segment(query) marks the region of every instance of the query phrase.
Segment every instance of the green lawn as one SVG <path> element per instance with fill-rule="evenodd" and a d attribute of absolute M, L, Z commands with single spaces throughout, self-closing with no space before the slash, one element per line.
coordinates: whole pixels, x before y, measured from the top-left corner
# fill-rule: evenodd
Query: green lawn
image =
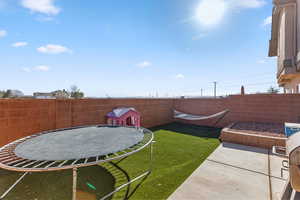
<path fill-rule="evenodd" d="M 36 173 L 28 174 L 3 200 L 72 200 L 72 170 L 64 170 L 62 171 L 48 172 Z M 103 168 L 98 166 L 91 166 L 93 167 L 80 168 L 78 171 L 78 190 L 87 192 L 93 194 L 97 195 L 98 197 L 102 196 L 112 190 L 115 184 L 115 178 Z M 20 175 L 20 173 L 13 172 L 1 170 L 0 173 L 0 195 L 12 184 L 13 184 Z M 91 184 L 98 189 L 94 191 L 92 188 L 88 187 L 87 183 Z"/>
<path fill-rule="evenodd" d="M 153 171 L 139 186 L 135 191 L 135 189 L 138 183 L 131 185 L 129 189 L 127 187 L 114 195 L 113 199 L 124 199 L 126 192 L 133 192 L 129 199 L 136 200 L 155 200 L 166 199 L 214 150 L 219 144 L 218 137 L 220 133 L 220 129 L 175 123 L 164 125 L 165 126 L 156 127 L 152 129 L 155 135 Z M 123 171 L 109 164 L 103 164 L 103 168 L 98 166 L 88 167 L 79 169 L 79 178 L 78 189 L 90 193 L 97 195 L 97 199 L 110 191 L 115 187 L 127 181 L 127 174 L 131 179 L 148 168 L 148 157 L 149 153 L 148 148 L 123 160 L 118 165 Z M 15 200 L 19 199 L 26 200 L 66 200 L 71 199 L 71 189 L 72 183 L 71 170 L 66 171 L 42 173 L 35 173 L 28 175 L 4 200 Z M 19 175 L 19 173 L 11 172 L 0 170 L 0 194 L 4 192 L 8 185 L 14 181 Z"/>
<path fill-rule="evenodd" d="M 221 130 L 216 128 L 196 126 L 176 123 L 175 123 L 153 128 L 155 134 L 154 155 L 154 166 L 152 174 L 145 180 L 132 196 L 130 199 L 135 200 L 142 200 L 147 199 L 152 200 L 165 199 L 174 192 L 193 171 L 211 154 L 220 143 L 218 139 Z M 138 172 L 141 173 L 148 165 L 148 151 L 146 150 L 136 154 L 121 162 L 119 166 L 127 171 L 132 179 Z M 120 199 L 121 195 L 117 194 L 114 199 Z"/>

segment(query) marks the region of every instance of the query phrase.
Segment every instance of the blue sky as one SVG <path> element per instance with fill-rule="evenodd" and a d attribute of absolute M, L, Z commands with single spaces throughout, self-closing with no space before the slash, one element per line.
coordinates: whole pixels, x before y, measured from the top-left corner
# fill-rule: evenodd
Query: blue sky
<path fill-rule="evenodd" d="M 100 0 L 0 0 L 0 71 L 2 75 L 0 82 L 0 89 L 21 89 L 26 95 L 36 91 L 50 91 L 58 89 L 69 89 L 71 85 L 76 84 L 87 96 L 100 97 L 108 95 L 113 97 L 122 96 L 143 96 L 156 95 L 163 96 L 186 95 L 199 95 L 202 87 L 204 95 L 213 95 L 213 81 L 218 81 L 218 94 L 227 94 L 238 93 L 241 85 L 245 85 L 246 92 L 266 91 L 271 85 L 276 87 L 276 58 L 267 58 L 271 27 L 270 18 L 272 7 L 271 0 Z"/>

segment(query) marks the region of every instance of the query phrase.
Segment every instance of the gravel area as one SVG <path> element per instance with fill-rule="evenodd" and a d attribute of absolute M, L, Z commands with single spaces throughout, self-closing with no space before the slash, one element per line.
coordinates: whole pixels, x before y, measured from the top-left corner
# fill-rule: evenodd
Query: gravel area
<path fill-rule="evenodd" d="M 267 123 L 249 122 L 238 122 L 234 124 L 230 129 L 237 130 L 241 132 L 266 135 L 281 137 L 285 137 L 284 130 L 284 124 L 276 123 Z"/>

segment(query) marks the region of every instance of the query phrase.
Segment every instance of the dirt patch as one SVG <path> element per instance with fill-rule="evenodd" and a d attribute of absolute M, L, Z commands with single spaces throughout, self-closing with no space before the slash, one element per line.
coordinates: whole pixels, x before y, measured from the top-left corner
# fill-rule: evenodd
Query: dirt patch
<path fill-rule="evenodd" d="M 268 123 L 250 122 L 237 122 L 229 129 L 234 130 L 235 130 L 240 132 L 254 134 L 265 135 L 279 137 L 286 137 L 284 133 L 284 124 L 276 123 Z"/>

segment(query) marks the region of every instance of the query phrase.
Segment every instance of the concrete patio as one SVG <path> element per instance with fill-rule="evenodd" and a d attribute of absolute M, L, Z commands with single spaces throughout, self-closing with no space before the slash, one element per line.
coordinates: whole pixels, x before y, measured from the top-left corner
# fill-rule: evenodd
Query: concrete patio
<path fill-rule="evenodd" d="M 264 149 L 228 143 L 222 143 L 192 174 L 168 199 L 171 200 L 178 200 L 219 199 L 226 199 L 230 200 L 235 199 L 251 200 L 256 199 L 269 199 L 274 200 L 279 199 L 280 195 L 284 188 L 288 174 L 287 170 L 283 172 L 283 177 L 281 177 L 281 163 L 283 158 L 273 155 L 268 150 Z"/>

